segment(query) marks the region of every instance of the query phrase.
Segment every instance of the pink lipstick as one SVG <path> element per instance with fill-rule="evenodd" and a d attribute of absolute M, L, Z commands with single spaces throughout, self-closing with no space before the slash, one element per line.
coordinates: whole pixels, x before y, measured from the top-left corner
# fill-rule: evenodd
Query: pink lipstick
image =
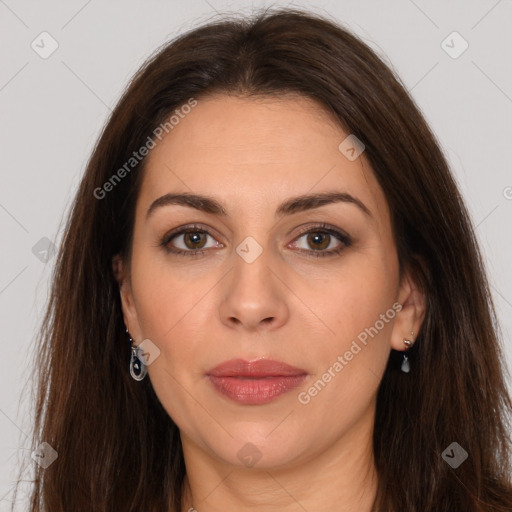
<path fill-rule="evenodd" d="M 217 365 L 206 374 L 215 389 L 223 395 L 240 404 L 257 405 L 268 403 L 301 384 L 308 374 L 305 370 L 288 365 L 282 362 L 266 359 L 261 359 L 251 362 L 241 359 L 234 359 Z"/>

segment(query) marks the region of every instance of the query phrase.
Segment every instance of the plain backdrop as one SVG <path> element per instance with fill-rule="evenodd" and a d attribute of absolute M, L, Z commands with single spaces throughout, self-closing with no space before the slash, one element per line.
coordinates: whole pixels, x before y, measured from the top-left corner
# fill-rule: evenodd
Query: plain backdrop
<path fill-rule="evenodd" d="M 2 368 L 0 372 L 0 510 L 7 510 L 18 467 L 33 464 L 28 444 L 32 418 L 29 403 L 33 389 L 28 385 L 34 351 L 34 339 L 41 322 L 49 290 L 48 285 L 55 257 L 44 251 L 50 242 L 58 245 L 62 234 L 62 220 L 69 208 L 87 160 L 106 119 L 132 74 L 158 46 L 191 28 L 209 20 L 219 13 L 239 12 L 246 15 L 263 6 L 294 6 L 333 16 L 369 44 L 401 77 L 441 143 L 471 214 L 484 256 L 502 329 L 508 367 L 512 369 L 512 269 L 511 265 L 512 173 L 512 4 L 511 0 L 431 1 L 420 0 L 284 2 L 226 2 L 222 0 L 121 1 L 75 0 L 65 2 L 0 0 L 0 136 L 1 146 L 0 227 L 1 231 L 0 302 L 2 345 Z M 59 47 L 48 57 L 53 45 Z"/>

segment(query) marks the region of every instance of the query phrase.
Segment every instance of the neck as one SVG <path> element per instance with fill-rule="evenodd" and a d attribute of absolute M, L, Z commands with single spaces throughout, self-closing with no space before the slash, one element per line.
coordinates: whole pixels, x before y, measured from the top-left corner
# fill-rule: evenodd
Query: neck
<path fill-rule="evenodd" d="M 300 462 L 280 468 L 241 468 L 226 464 L 208 455 L 190 440 L 182 435 L 187 473 L 183 487 L 182 512 L 222 512 L 226 510 L 270 512 L 295 512 L 299 510 L 315 510 L 345 512 L 356 510 L 360 512 L 371 512 L 377 492 L 378 480 L 374 463 L 372 438 L 373 422 L 366 421 L 357 425 L 320 453 L 300 458 Z"/>

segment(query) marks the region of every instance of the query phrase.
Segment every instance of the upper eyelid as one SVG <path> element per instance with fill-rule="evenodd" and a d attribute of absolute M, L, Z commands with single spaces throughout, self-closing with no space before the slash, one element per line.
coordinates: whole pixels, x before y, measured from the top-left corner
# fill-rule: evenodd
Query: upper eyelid
<path fill-rule="evenodd" d="M 178 236 L 181 236 L 185 234 L 190 231 L 195 232 L 203 232 L 206 234 L 215 238 L 220 237 L 220 235 L 216 235 L 216 231 L 211 228 L 207 228 L 202 226 L 196 225 L 185 225 L 185 226 L 177 228 L 171 231 L 163 236 L 163 240 L 167 240 L 168 242 L 172 239 Z"/>

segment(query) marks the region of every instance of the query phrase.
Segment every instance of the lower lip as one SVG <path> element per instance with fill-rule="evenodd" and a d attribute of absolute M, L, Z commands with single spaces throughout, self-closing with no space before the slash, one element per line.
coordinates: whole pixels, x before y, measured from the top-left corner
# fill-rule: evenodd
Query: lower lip
<path fill-rule="evenodd" d="M 307 376 L 305 375 L 281 376 L 276 376 L 260 378 L 234 377 L 217 377 L 208 375 L 210 381 L 218 392 L 238 403 L 250 405 L 259 405 L 268 403 L 276 399 L 281 395 L 299 386 Z"/>

